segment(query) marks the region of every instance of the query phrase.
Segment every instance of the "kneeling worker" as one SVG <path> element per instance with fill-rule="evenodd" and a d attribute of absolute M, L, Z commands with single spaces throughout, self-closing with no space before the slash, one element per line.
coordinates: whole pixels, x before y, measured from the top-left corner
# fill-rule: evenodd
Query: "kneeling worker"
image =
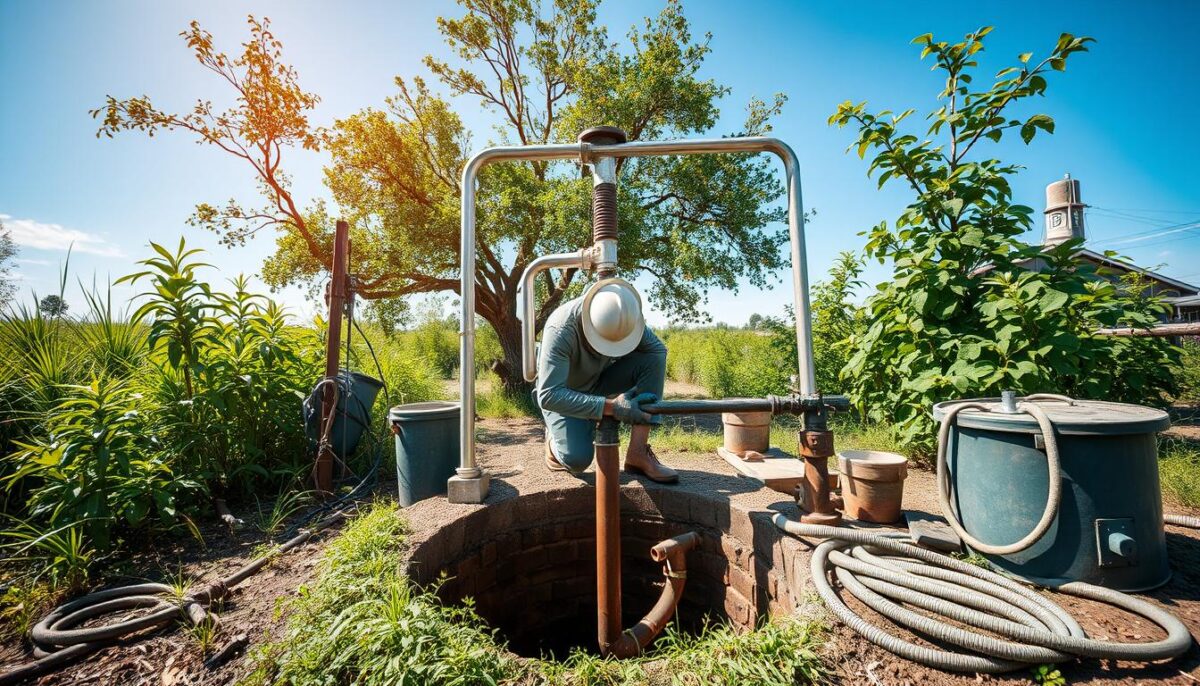
<path fill-rule="evenodd" d="M 640 405 L 656 402 L 662 393 L 665 379 L 667 348 L 645 324 L 638 295 L 631 285 L 617 277 L 596 282 L 585 294 L 558 307 L 546 322 L 538 358 L 538 375 L 535 396 L 547 425 L 546 462 L 550 469 L 582 473 L 593 461 L 593 441 L 596 422 L 606 415 L 633 425 L 623 468 L 664 484 L 678 481 L 676 472 L 660 463 L 648 443 L 651 426 L 660 420 L 640 409 Z"/>

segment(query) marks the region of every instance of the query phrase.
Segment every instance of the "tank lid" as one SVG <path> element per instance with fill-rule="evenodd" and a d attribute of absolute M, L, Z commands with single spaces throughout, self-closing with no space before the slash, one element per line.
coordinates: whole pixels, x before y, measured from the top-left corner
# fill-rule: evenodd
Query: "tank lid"
<path fill-rule="evenodd" d="M 1157 432 L 1169 428 L 1170 421 L 1166 411 L 1138 405 L 1092 400 L 1074 400 L 1069 403 L 1061 400 L 1038 399 L 1033 401 L 1041 407 L 1055 426 L 1057 433 L 1083 435 L 1115 435 Z M 1003 413 L 1001 398 L 982 398 L 945 401 L 933 406 L 934 419 L 940 422 L 950 407 L 964 403 L 977 403 L 994 407 L 993 412 L 967 408 L 957 415 L 957 424 L 963 427 L 1019 433 L 1039 433 L 1040 429 L 1035 419 L 1026 413 Z"/>
<path fill-rule="evenodd" d="M 393 422 L 414 421 L 450 418 L 459 416 L 460 410 L 460 404 L 456 402 L 444 401 L 429 401 L 427 402 L 411 403 L 392 407 L 389 412 L 389 420 Z"/>

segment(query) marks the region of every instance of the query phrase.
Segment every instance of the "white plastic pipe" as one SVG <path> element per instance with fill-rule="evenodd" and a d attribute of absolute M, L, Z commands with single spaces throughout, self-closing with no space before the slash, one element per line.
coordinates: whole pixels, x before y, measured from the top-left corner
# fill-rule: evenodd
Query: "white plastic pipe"
<path fill-rule="evenodd" d="M 803 394 L 816 393 L 812 356 L 810 312 L 799 163 L 793 150 L 781 140 L 767 136 L 654 142 L 633 142 L 613 145 L 593 146 L 586 143 L 547 145 L 494 147 L 479 152 L 468 161 L 462 175 L 460 252 L 461 256 L 461 295 L 460 390 L 462 407 L 460 422 L 461 452 L 457 476 L 468 479 L 482 476 L 475 459 L 475 397 L 474 390 L 476 217 L 475 197 L 477 177 L 483 168 L 492 163 L 518 161 L 589 160 L 595 155 L 606 157 L 628 157 L 744 153 L 770 153 L 779 157 L 785 167 L 793 292 L 796 321 L 799 391 Z"/>

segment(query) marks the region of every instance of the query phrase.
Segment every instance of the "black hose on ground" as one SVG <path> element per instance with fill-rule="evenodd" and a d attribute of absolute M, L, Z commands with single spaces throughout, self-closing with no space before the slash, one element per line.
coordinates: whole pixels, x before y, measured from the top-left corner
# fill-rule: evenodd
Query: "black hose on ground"
<path fill-rule="evenodd" d="M 181 598 L 172 598 L 176 590 L 164 584 L 150 583 L 103 590 L 80 597 L 57 608 L 35 625 L 31 632 L 35 659 L 0 674 L 0 686 L 16 684 L 60 668 L 133 634 L 162 627 L 174 621 L 185 620 L 195 625 L 205 622 L 217 623 L 217 617 L 207 609 L 228 595 L 233 588 L 258 572 L 275 558 L 305 543 L 317 533 L 343 518 L 344 512 L 338 511 L 227 576 Z M 117 612 L 151 607 L 152 612 L 143 616 L 104 626 L 77 628 L 89 619 Z"/>

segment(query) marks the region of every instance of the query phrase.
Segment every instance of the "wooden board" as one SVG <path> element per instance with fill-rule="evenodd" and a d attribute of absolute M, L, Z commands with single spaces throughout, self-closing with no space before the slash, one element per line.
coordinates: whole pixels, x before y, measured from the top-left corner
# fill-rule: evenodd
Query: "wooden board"
<path fill-rule="evenodd" d="M 910 536 L 918 545 L 942 552 L 959 552 L 962 548 L 962 543 L 958 536 L 943 518 L 922 512 L 909 510 L 904 512 Z"/>
<path fill-rule="evenodd" d="M 743 477 L 753 479 L 772 489 L 790 496 L 795 495 L 796 489 L 805 481 L 805 465 L 804 461 L 776 447 L 772 447 L 765 453 L 763 461 L 747 461 L 719 446 L 716 452 Z"/>

